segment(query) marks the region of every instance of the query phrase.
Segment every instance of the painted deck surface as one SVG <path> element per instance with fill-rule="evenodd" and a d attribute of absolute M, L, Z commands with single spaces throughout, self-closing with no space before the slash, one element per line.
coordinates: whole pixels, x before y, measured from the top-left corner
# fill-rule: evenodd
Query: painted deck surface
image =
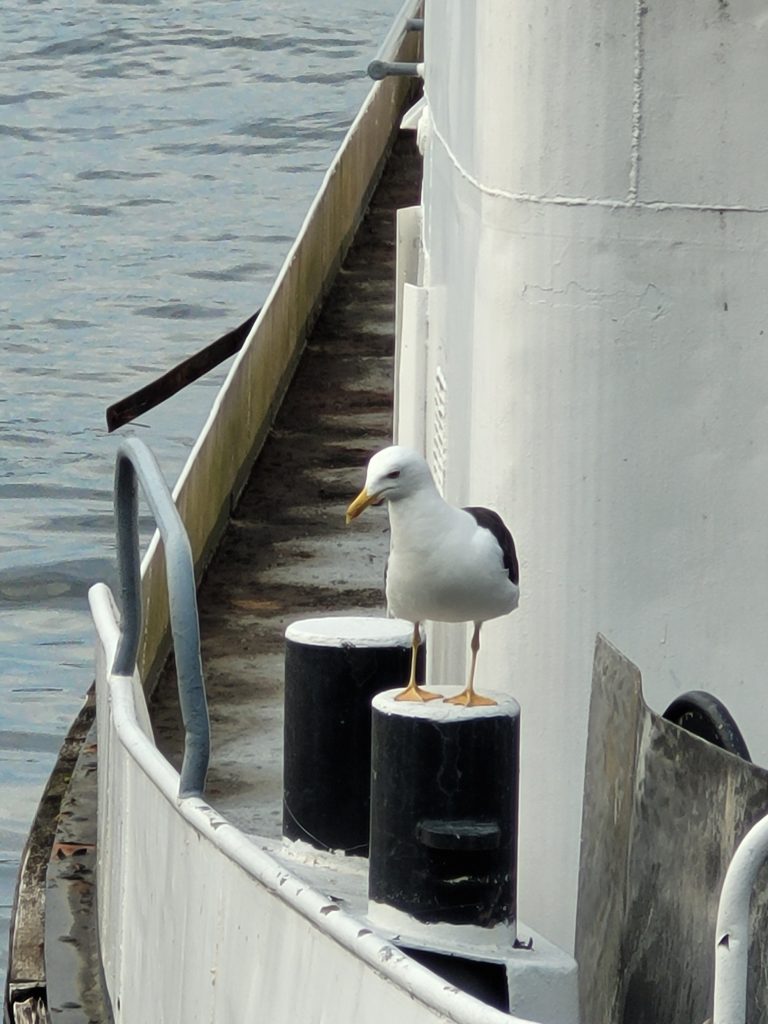
<path fill-rule="evenodd" d="M 388 522 L 383 508 L 348 527 L 344 523 L 344 509 L 363 483 L 365 462 L 373 451 L 391 442 L 393 378 L 396 210 L 419 202 L 421 163 L 412 133 L 402 133 L 354 242 L 310 336 L 296 375 L 199 593 L 203 663 L 211 713 L 212 756 L 205 798 L 242 831 L 277 838 L 281 828 L 282 710 L 284 630 L 290 621 L 327 614 L 384 614 L 383 576 L 388 543 Z M 172 666 L 163 673 L 152 700 L 152 716 L 158 747 L 177 768 L 181 759 L 181 735 L 175 675 Z"/>

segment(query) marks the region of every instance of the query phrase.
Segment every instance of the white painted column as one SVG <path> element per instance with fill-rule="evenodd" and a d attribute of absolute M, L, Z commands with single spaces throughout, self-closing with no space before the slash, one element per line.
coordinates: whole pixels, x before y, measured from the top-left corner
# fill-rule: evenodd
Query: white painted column
<path fill-rule="evenodd" d="M 640 666 L 650 699 L 659 710 L 686 688 L 710 689 L 728 704 L 757 759 L 768 760 L 763 697 L 768 637 L 764 624 L 768 579 L 768 141 L 764 125 L 768 103 L 768 8 L 751 0 L 647 4 L 641 0 L 429 2 L 426 29 L 426 91 L 429 104 L 424 195 L 425 287 L 429 290 L 427 434 L 436 368 L 445 380 L 446 497 L 459 503 L 488 504 L 504 514 L 518 544 L 522 569 L 520 611 L 484 627 L 478 679 L 503 680 L 522 706 L 520 914 L 555 942 L 571 945 L 575 908 L 584 749 L 593 642 L 598 629 Z M 464 631 L 436 630 L 434 657 L 443 666 L 465 657 Z"/>

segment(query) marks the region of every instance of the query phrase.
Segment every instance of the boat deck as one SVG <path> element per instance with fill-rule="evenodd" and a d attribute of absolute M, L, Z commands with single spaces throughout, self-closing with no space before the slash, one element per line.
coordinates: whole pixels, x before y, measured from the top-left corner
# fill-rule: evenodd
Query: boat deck
<path fill-rule="evenodd" d="M 374 451 L 392 441 L 396 210 L 420 202 L 421 162 L 412 133 L 401 132 L 366 215 L 318 318 L 284 402 L 198 594 L 203 662 L 210 709 L 212 754 L 205 798 L 244 832 L 277 838 L 281 830 L 283 652 L 285 626 L 298 619 L 337 614 L 384 614 L 383 578 L 388 541 L 387 512 L 377 509 L 348 528 L 343 517 L 347 505 L 363 484 L 365 463 Z M 157 744 L 176 767 L 181 763 L 182 735 L 173 665 L 163 673 L 152 699 L 152 717 Z"/>

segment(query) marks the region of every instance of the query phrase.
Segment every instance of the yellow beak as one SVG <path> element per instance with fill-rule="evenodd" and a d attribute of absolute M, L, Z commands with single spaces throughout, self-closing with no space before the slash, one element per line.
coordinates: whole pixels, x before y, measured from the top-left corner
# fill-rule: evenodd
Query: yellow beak
<path fill-rule="evenodd" d="M 346 510 L 346 523 L 349 524 L 351 520 L 357 517 L 369 506 L 378 502 L 378 496 L 369 494 L 365 488 L 363 489 Z"/>

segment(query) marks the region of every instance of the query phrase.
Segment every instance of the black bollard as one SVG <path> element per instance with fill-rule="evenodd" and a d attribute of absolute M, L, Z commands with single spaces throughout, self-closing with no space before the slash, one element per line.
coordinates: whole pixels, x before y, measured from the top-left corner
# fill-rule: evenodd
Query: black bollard
<path fill-rule="evenodd" d="M 405 685 L 409 676 L 413 625 L 402 620 L 367 617 L 331 617 L 298 621 L 286 629 L 285 678 L 283 835 L 290 840 L 303 840 L 322 850 L 338 850 L 364 856 L 368 854 L 370 787 L 371 700 L 375 694 L 393 686 Z"/>
<path fill-rule="evenodd" d="M 369 912 L 372 919 L 414 939 L 435 933 L 435 925 L 456 925 L 475 942 L 515 942 L 516 912 L 519 733 L 519 706 L 513 698 L 494 693 L 499 705 L 468 708 L 449 705 L 437 700 L 424 704 L 395 702 L 391 691 L 373 699 Z"/>

